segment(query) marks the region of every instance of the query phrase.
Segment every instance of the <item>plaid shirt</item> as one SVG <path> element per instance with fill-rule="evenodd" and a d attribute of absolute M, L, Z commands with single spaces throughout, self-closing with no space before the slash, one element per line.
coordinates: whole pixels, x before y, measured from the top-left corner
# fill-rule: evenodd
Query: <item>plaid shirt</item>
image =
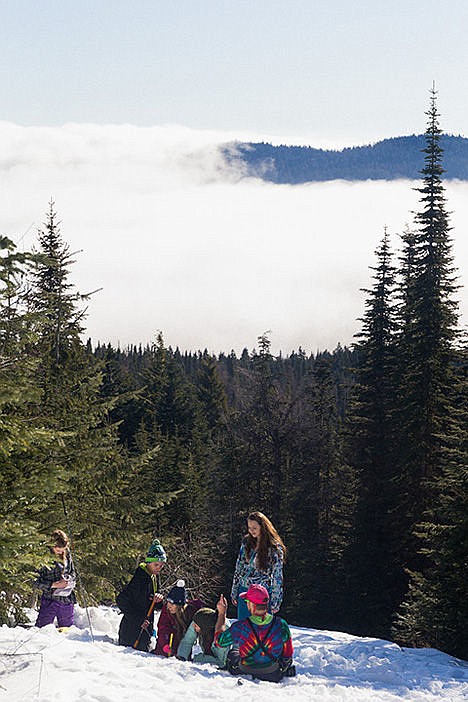
<path fill-rule="evenodd" d="M 67 551 L 65 563 L 55 561 L 51 567 L 44 566 L 38 570 L 38 577 L 34 583 L 34 587 L 42 591 L 42 597 L 46 599 L 51 599 L 66 603 L 73 603 L 77 601 L 73 591 L 76 583 L 76 573 L 71 555 L 69 551 Z M 67 580 L 68 584 L 66 588 L 52 588 L 52 584 L 63 579 Z"/>

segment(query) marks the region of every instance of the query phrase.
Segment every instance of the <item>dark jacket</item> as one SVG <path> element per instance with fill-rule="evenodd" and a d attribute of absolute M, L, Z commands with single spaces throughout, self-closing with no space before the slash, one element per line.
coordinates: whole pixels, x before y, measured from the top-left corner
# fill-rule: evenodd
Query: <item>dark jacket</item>
<path fill-rule="evenodd" d="M 76 597 L 74 592 L 74 588 L 76 584 L 76 574 L 71 554 L 68 550 L 64 562 L 54 561 L 50 567 L 44 566 L 38 570 L 38 577 L 34 583 L 34 587 L 42 591 L 42 599 L 54 600 L 66 604 L 72 604 L 76 603 Z M 67 580 L 68 586 L 64 588 L 52 588 L 52 584 L 63 579 Z"/>
<path fill-rule="evenodd" d="M 146 617 L 151 604 L 153 596 L 157 591 L 156 582 L 156 577 L 152 578 L 142 563 L 135 572 L 132 578 L 116 598 L 116 602 L 123 614 L 119 629 L 119 645 L 128 646 L 133 646 L 140 633 L 141 626 L 146 618 L 151 622 L 150 626 L 141 633 L 140 641 L 136 649 L 148 652 L 153 629 L 154 613 Z M 161 609 L 162 602 L 156 604 L 155 609 Z"/>
<path fill-rule="evenodd" d="M 188 601 L 183 613 L 183 617 L 186 630 L 180 633 L 177 628 L 175 617 L 168 612 L 166 603 L 162 609 L 157 628 L 157 644 L 154 653 L 158 655 L 167 656 L 163 649 L 165 645 L 171 644 L 171 654 L 176 655 L 179 644 L 191 622 L 196 611 L 206 605 L 199 599 Z M 170 638 L 172 633 L 172 642 Z"/>

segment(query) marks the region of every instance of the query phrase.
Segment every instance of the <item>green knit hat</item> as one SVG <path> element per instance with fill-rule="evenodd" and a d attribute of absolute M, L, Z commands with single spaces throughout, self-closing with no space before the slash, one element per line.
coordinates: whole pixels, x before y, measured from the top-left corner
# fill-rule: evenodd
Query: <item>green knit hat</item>
<path fill-rule="evenodd" d="M 167 557 L 163 547 L 158 539 L 154 539 L 149 547 L 147 555 L 145 559 L 145 563 L 158 562 L 167 562 Z"/>

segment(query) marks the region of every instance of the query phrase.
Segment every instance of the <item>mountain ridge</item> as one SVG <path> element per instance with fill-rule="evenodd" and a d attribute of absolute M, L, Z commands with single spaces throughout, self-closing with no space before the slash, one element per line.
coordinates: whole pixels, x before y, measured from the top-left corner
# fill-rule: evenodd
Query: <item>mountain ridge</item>
<path fill-rule="evenodd" d="M 424 162 L 425 135 L 421 134 L 388 138 L 372 144 L 344 148 L 340 150 L 319 149 L 309 146 L 272 145 L 266 142 L 232 142 L 222 147 L 223 157 L 229 165 L 240 169 L 244 177 L 256 177 L 268 182 L 280 184 L 299 184 L 332 180 L 375 180 L 418 179 Z M 444 151 L 443 161 L 444 179 L 468 181 L 468 138 L 443 133 L 440 144 Z"/>

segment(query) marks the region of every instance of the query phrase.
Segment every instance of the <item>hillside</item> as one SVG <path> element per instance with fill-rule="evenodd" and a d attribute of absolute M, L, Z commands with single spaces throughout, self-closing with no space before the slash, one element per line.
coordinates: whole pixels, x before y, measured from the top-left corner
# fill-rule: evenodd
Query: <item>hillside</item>
<path fill-rule="evenodd" d="M 421 152 L 425 145 L 423 134 L 386 139 L 371 145 L 351 147 L 339 151 L 318 149 L 308 146 L 276 146 L 266 143 L 235 143 L 226 145 L 223 149 L 223 156 L 229 164 L 238 167 L 245 175 L 280 184 L 294 184 L 341 179 L 358 181 L 369 180 L 417 179 L 423 163 L 423 156 Z M 457 136 L 443 135 L 441 139 L 444 155 L 445 178 L 468 181 L 468 138 Z"/>

